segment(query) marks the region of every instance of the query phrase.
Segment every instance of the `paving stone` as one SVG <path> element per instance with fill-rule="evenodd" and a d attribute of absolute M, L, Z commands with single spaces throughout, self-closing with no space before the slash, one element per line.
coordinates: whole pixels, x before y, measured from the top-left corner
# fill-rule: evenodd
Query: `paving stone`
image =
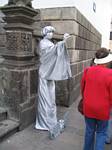
<path fill-rule="evenodd" d="M 16 122 L 11 120 L 3 120 L 5 121 L 1 121 L 0 124 L 0 141 L 2 141 L 2 140 L 10 135 L 12 135 L 14 133 L 18 131 L 19 123 Z"/>

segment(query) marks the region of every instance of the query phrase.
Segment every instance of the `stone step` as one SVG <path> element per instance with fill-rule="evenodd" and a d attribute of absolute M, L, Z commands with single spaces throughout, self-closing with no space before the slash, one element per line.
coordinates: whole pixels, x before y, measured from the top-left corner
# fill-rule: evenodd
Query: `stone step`
<path fill-rule="evenodd" d="M 19 131 L 19 123 L 16 122 L 11 120 L 3 120 L 5 121 L 1 121 L 0 124 L 0 142 L 7 138 L 18 131 Z"/>
<path fill-rule="evenodd" d="M 5 110 L 5 109 L 0 107 L 0 122 L 7 119 L 8 113 L 7 115 L 7 110 Z"/>

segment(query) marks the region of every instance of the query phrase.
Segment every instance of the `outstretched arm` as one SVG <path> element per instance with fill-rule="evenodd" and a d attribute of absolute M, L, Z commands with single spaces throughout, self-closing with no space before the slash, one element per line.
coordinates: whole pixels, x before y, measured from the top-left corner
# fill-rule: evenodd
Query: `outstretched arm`
<path fill-rule="evenodd" d="M 60 55 L 62 53 L 64 49 L 65 49 L 67 48 L 62 49 L 64 48 L 62 47 L 66 47 L 66 42 L 68 39 L 68 38 L 72 37 L 67 33 L 66 32 L 63 36 L 63 40 L 59 42 L 57 42 L 56 46 L 61 48 L 57 48 L 57 55 Z"/>

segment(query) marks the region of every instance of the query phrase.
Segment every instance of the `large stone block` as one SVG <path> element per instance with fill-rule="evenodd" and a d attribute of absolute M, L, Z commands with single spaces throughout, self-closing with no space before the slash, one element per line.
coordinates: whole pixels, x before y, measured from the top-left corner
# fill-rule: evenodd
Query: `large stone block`
<path fill-rule="evenodd" d="M 86 36 L 87 40 L 90 40 L 90 31 L 88 30 L 86 30 L 87 34 L 87 38 Z"/>
<path fill-rule="evenodd" d="M 77 9 L 77 22 L 81 24 L 81 19 L 82 15 Z"/>
<path fill-rule="evenodd" d="M 75 77 L 71 76 L 73 77 L 69 79 L 69 83 L 68 86 L 70 91 L 72 91 L 75 86 L 76 86 L 76 82 Z"/>
<path fill-rule="evenodd" d="M 87 60 L 93 58 L 94 56 L 95 51 L 87 51 Z"/>
<path fill-rule="evenodd" d="M 80 62 L 82 60 L 86 60 L 87 51 L 85 50 L 79 50 L 79 56 Z"/>
<path fill-rule="evenodd" d="M 97 43 L 96 41 L 96 43 L 100 45 L 101 45 L 101 42 L 102 38 L 100 36 L 100 39 L 97 35 L 96 38 Z"/>
<path fill-rule="evenodd" d="M 5 33 L 0 33 L 0 47 L 5 47 L 6 45 L 6 37 Z"/>
<path fill-rule="evenodd" d="M 88 20 L 88 29 L 90 32 L 91 28 L 91 24 Z"/>
<path fill-rule="evenodd" d="M 71 36 L 67 41 L 67 48 L 71 49 L 75 49 L 76 40 L 76 36 L 72 35 Z"/>
<path fill-rule="evenodd" d="M 4 78 L 4 83 L 2 89 L 4 92 L 2 99 L 4 99 L 0 102 L 1 106 L 7 107 L 9 111 L 9 115 L 14 118 L 19 119 L 19 113 L 20 109 L 19 104 L 23 103 L 28 100 L 28 97 L 29 93 L 28 95 L 29 90 L 28 87 L 29 89 L 28 82 L 28 73 L 27 71 L 23 71 L 21 72 L 9 70 L 5 70 L 6 74 L 7 73 Z"/>
<path fill-rule="evenodd" d="M 52 26 L 56 28 L 57 35 L 58 34 L 64 34 L 66 32 L 70 34 L 77 35 L 79 34 L 79 26 L 77 22 L 73 21 L 67 21 L 63 20 L 65 21 L 52 21 L 50 22 Z"/>
<path fill-rule="evenodd" d="M 87 50 L 91 50 L 90 43 L 90 41 L 86 40 L 85 49 Z"/>
<path fill-rule="evenodd" d="M 76 37 L 76 42 L 75 49 L 80 49 L 81 37 L 76 36 L 78 37 Z"/>
<path fill-rule="evenodd" d="M 101 46 L 101 44 L 96 44 L 96 50 L 98 50 Z"/>
<path fill-rule="evenodd" d="M 76 84 L 76 85 L 80 84 L 82 76 L 83 69 L 82 72 L 81 72 L 75 76 Z"/>
<path fill-rule="evenodd" d="M 83 37 L 83 29 L 84 31 L 83 27 L 84 28 L 83 26 L 79 24 L 79 36 L 82 37 Z"/>
<path fill-rule="evenodd" d="M 33 106 L 29 107 L 21 112 L 20 115 L 20 119 L 21 117 L 20 121 L 20 125 L 19 129 L 22 130 L 23 129 L 34 122 L 36 117 L 36 109 L 34 104 Z"/>
<path fill-rule="evenodd" d="M 25 97 L 25 100 L 27 96 L 26 92 L 27 86 L 26 88 L 27 78 L 27 74 L 26 72 L 22 72 L 22 73 L 6 69 L 7 68 L 1 68 L 0 71 L 0 91 L 2 90 L 4 95 L 8 96 L 10 95 L 6 95 L 9 94 L 11 95 L 9 96 L 13 95 L 11 96 L 18 97 L 22 102 Z M 20 93 L 20 90 L 21 88 L 23 93 Z M 11 88 L 11 93 L 10 91 Z"/>
<path fill-rule="evenodd" d="M 60 19 L 67 20 L 77 20 L 77 9 L 74 7 L 66 7 L 62 8 L 53 8 L 41 9 L 41 20 L 62 20 Z"/>
<path fill-rule="evenodd" d="M 81 13 L 81 23 L 85 28 L 86 26 L 86 24 L 87 20 Z"/>
<path fill-rule="evenodd" d="M 38 70 L 31 70 L 30 73 L 30 94 L 31 96 L 37 93 L 38 81 Z"/>
<path fill-rule="evenodd" d="M 65 81 L 60 81 L 56 82 L 56 102 L 58 105 L 62 105 L 66 106 L 69 100 L 68 97 L 69 92 L 68 85 L 68 80 L 63 80 Z"/>
<path fill-rule="evenodd" d="M 77 36 L 76 39 L 76 47 L 74 48 L 78 49 L 82 49 L 80 50 L 85 49 L 86 44 L 86 40 L 82 38 Z"/>
<path fill-rule="evenodd" d="M 83 38 L 87 39 L 87 29 L 85 28 L 83 28 Z"/>
<path fill-rule="evenodd" d="M 97 44 L 95 43 L 93 43 L 93 49 L 94 51 L 97 50 Z"/>
<path fill-rule="evenodd" d="M 95 29 L 92 25 L 91 27 L 91 31 L 94 35 L 95 33 Z"/>
<path fill-rule="evenodd" d="M 62 15 L 61 19 L 62 19 L 65 20 L 63 19 L 68 20 L 77 20 L 77 9 L 74 7 L 66 7 L 61 9 L 62 11 Z"/>
<path fill-rule="evenodd" d="M 87 30 L 88 29 L 89 31 L 89 22 L 86 18 L 85 26 Z"/>
<path fill-rule="evenodd" d="M 71 63 L 71 68 L 72 76 L 75 76 L 76 75 L 78 70 L 77 69 L 77 63 L 73 63 L 72 65 Z"/>
<path fill-rule="evenodd" d="M 95 36 L 92 32 L 91 35 L 91 41 L 94 42 L 96 40 L 94 38 Z"/>
<path fill-rule="evenodd" d="M 82 38 L 81 37 L 80 45 L 80 49 L 85 49 L 86 40 Z"/>
<path fill-rule="evenodd" d="M 101 44 L 101 42 L 102 38 L 100 36 L 100 39 L 97 35 L 96 37 L 96 41 L 98 42 L 95 43 L 100 44 Z"/>
<path fill-rule="evenodd" d="M 41 9 L 41 20 L 60 20 L 61 18 L 61 8 L 50 8 L 46 9 Z"/>
<path fill-rule="evenodd" d="M 67 106 L 71 106 L 69 105 L 73 104 L 73 102 L 75 102 L 79 96 L 80 94 L 80 84 L 77 84 L 70 92 L 69 96 L 69 100 L 67 104 Z"/>
<path fill-rule="evenodd" d="M 79 50 L 74 50 L 76 49 L 72 50 L 72 49 L 68 51 L 69 53 L 70 58 L 70 62 L 73 63 L 79 61 Z"/>
<path fill-rule="evenodd" d="M 62 81 L 57 82 L 56 85 L 56 103 L 59 105 L 69 106 L 76 100 L 79 95 L 80 91 L 79 89 L 79 85 L 76 84 L 76 82 L 75 78 L 70 78 L 70 79 Z"/>
<path fill-rule="evenodd" d="M 21 72 L 17 71 L 12 71 L 11 73 L 10 86 L 11 90 L 12 88 L 11 92 L 12 90 L 12 95 L 10 96 L 14 96 L 15 99 L 15 101 L 17 96 L 20 101 L 19 102 L 19 103 L 23 103 L 24 101 L 28 99 L 28 90 L 29 92 L 28 82 L 29 78 L 28 77 L 28 72 L 26 71 L 21 71 L 23 72 L 19 71 Z"/>
<path fill-rule="evenodd" d="M 78 73 L 82 72 L 83 68 L 83 63 L 81 62 L 80 61 L 77 65 L 77 73 L 80 74 Z"/>

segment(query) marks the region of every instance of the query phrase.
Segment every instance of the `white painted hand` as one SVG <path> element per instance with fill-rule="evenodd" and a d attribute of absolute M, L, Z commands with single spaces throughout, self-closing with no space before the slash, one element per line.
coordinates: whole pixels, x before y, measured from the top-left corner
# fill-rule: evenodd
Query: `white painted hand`
<path fill-rule="evenodd" d="M 65 33 L 63 37 L 63 38 L 65 42 L 68 38 L 72 37 L 67 33 Z"/>

